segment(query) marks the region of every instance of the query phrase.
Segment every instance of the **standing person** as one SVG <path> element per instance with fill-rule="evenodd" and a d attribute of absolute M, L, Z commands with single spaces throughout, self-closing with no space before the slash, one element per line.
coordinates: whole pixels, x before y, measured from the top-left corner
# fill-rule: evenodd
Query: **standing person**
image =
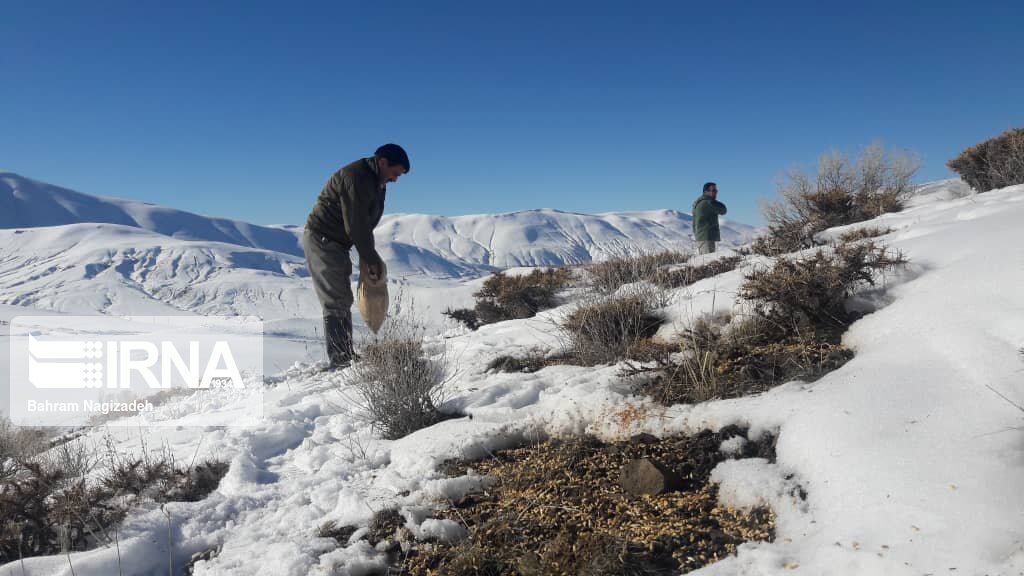
<path fill-rule="evenodd" d="M 703 194 L 693 203 L 693 225 L 694 237 L 697 242 L 699 254 L 706 254 L 716 252 L 716 242 L 720 241 L 720 232 L 718 216 L 726 214 L 727 210 L 726 206 L 717 200 L 717 185 L 713 182 L 706 182 L 703 187 Z"/>
<path fill-rule="evenodd" d="M 375 248 L 373 230 L 383 215 L 387 183 L 391 183 L 410 170 L 409 158 L 403 148 L 395 144 L 385 144 L 377 149 L 373 156 L 356 160 L 334 173 L 323 188 L 307 219 L 303 242 L 308 267 L 315 291 L 322 306 L 327 355 L 330 370 L 349 366 L 353 358 L 351 309 L 354 299 L 350 282 L 351 270 L 350 249 L 355 246 L 361 263 L 367 264 L 368 277 L 373 280 L 380 279 L 384 263 Z"/>

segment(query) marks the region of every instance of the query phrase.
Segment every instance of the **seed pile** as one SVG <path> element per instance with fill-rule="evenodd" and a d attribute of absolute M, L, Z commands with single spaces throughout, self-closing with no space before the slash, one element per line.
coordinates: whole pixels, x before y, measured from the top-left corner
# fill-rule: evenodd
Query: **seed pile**
<path fill-rule="evenodd" d="M 768 508 L 742 512 L 717 505 L 717 487 L 707 482 L 712 468 L 729 457 L 718 450 L 723 440 L 744 433 L 733 426 L 718 433 L 704 432 L 693 437 L 657 438 L 645 435 L 628 441 L 607 444 L 589 437 L 550 441 L 537 445 L 502 452 L 489 459 L 473 462 L 453 461 L 446 464 L 446 472 L 458 477 L 470 469 L 498 480 L 488 492 L 468 496 L 440 514 L 469 527 L 470 538 L 454 546 L 439 544 L 423 547 L 405 559 L 405 572 L 412 575 L 443 574 L 531 575 L 566 574 L 579 575 L 662 574 L 697 569 L 735 552 L 737 544 L 752 540 L 772 540 L 774 532 L 774 517 Z M 681 490 L 654 496 L 629 497 L 619 485 L 620 471 L 628 461 L 639 458 L 654 459 L 679 476 Z M 774 439 L 767 438 L 759 442 L 748 442 L 738 457 L 774 457 Z"/>

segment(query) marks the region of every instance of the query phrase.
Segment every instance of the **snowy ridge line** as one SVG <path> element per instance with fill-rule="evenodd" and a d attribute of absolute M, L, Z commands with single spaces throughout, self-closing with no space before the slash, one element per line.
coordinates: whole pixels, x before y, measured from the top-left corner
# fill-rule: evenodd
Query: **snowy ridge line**
<path fill-rule="evenodd" d="M 302 251 L 295 231 L 274 227 L 259 226 L 240 221 L 210 217 L 136 201 L 93 196 L 26 178 L 12 172 L 0 172 L 0 228 L 29 228 L 55 226 L 88 222 L 114 224 L 138 228 L 177 239 L 214 241 L 248 247 L 265 249 L 301 257 Z"/>
<path fill-rule="evenodd" d="M 271 319 L 317 317 L 317 302 L 309 284 L 299 237 L 304 230 L 293 226 L 262 227 L 238 221 L 212 218 L 140 202 L 92 196 L 0 171 L 0 302 L 70 313 L 143 314 L 147 313 L 252 314 Z M 548 209 L 538 209 L 512 213 L 447 217 L 412 214 L 386 214 L 376 232 L 377 245 L 393 279 L 428 285 L 432 280 L 455 279 L 469 282 L 497 270 L 517 267 L 577 264 L 629 254 L 692 248 L 690 215 L 671 210 L 588 215 Z M 736 245 L 750 236 L 752 227 L 727 222 L 723 227 L 723 245 Z"/>

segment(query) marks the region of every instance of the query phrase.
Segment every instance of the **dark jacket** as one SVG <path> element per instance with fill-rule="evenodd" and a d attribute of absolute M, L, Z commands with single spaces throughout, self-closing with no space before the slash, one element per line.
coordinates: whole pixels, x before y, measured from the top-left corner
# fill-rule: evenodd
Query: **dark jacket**
<path fill-rule="evenodd" d="M 361 261 L 370 264 L 380 263 L 381 259 L 375 248 L 373 230 L 380 221 L 383 213 L 387 187 L 378 185 L 378 174 L 374 157 L 357 160 L 345 166 L 332 175 L 321 192 L 307 220 L 306 227 L 330 240 L 340 243 L 346 250 L 355 245 Z"/>
<path fill-rule="evenodd" d="M 727 210 L 726 206 L 722 203 L 717 201 L 706 195 L 703 195 L 693 203 L 693 229 L 695 240 L 700 241 L 720 241 L 720 232 L 718 216 L 726 214 Z"/>

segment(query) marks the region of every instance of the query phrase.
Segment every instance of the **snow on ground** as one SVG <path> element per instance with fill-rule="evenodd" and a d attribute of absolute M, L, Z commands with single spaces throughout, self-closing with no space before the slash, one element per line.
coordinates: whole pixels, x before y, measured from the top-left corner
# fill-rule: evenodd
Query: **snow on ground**
<path fill-rule="evenodd" d="M 643 431 L 665 434 L 746 423 L 753 437 L 766 430 L 778 434 L 777 461 L 751 460 L 724 463 L 713 472 L 724 500 L 737 506 L 770 503 L 778 514 L 776 542 L 743 544 L 737 555 L 695 572 L 699 574 L 1024 575 L 1024 435 L 1022 414 L 987 387 L 991 387 L 1020 403 L 1024 396 L 1024 263 L 1024 186 L 964 197 L 940 186 L 902 212 L 857 225 L 892 227 L 883 240 L 906 254 L 911 266 L 890 279 L 886 288 L 863 297 L 878 310 L 854 324 L 843 340 L 857 353 L 852 361 L 814 383 L 792 382 L 755 397 L 663 408 L 631 396 L 616 367 L 550 367 L 533 374 L 486 373 L 485 365 L 496 356 L 562 347 L 555 323 L 573 304 L 525 320 L 489 325 L 472 334 L 454 329 L 430 341 L 431 351 L 445 350 L 451 364 L 453 405 L 473 417 L 446 421 L 396 441 L 381 440 L 351 413 L 352 397 L 340 376 L 318 374 L 297 365 L 267 387 L 265 421 L 253 428 L 110 429 L 120 450 L 167 445 L 181 460 L 217 456 L 232 463 L 218 490 L 204 501 L 141 510 L 120 531 L 120 557 L 125 574 L 163 573 L 170 556 L 179 567 L 194 553 L 221 545 L 218 556 L 196 565 L 196 574 L 365 574 L 383 560 L 362 540 L 347 546 L 314 537 L 322 522 L 365 523 L 377 509 L 399 504 L 414 534 L 447 534 L 452 527 L 430 521 L 430 507 L 486 481 L 475 477 L 443 479 L 436 465 L 450 457 L 472 457 L 549 435 L 591 433 L 611 439 Z M 712 309 L 733 310 L 741 270 L 678 291 L 667 309 L 676 328 Z M 70 556 L 76 575 L 118 573 L 118 554 L 103 548 Z M 27 559 L 28 573 L 72 574 L 65 557 Z M 613 415 L 628 403 L 650 415 L 624 430 Z M 105 431 L 95 431 L 89 440 L 99 443 Z"/>

